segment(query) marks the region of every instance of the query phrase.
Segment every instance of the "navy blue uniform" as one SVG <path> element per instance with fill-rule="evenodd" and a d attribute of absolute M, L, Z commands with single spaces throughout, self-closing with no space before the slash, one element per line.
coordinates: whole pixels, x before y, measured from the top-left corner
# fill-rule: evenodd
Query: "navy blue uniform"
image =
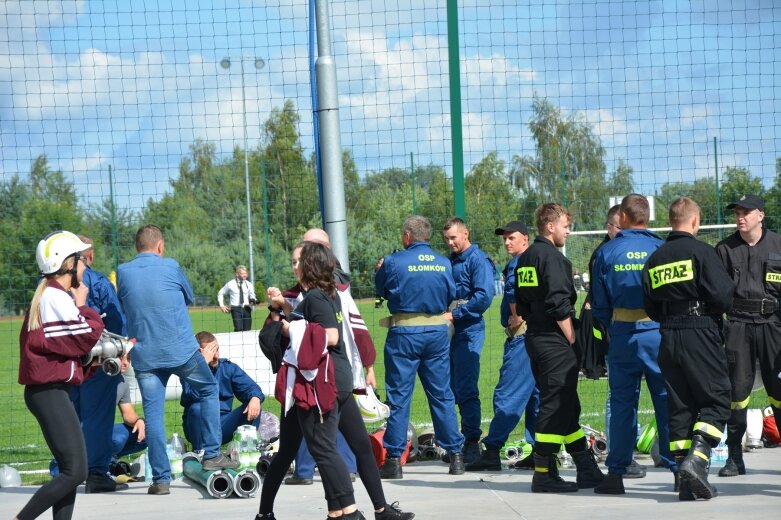
<path fill-rule="evenodd" d="M 592 312 L 595 319 L 607 325 L 611 340 L 608 358 L 611 418 L 609 429 L 610 449 L 606 464 L 611 473 L 623 475 L 631 462 L 636 436 L 638 389 L 644 375 L 653 402 L 659 438 L 660 456 L 666 467 L 674 467 L 674 462 L 670 453 L 666 386 L 657 361 L 660 343 L 659 323 L 651 320 L 644 312 L 642 280 L 642 269 L 646 261 L 663 242 L 656 234 L 645 229 L 624 229 L 613 239 L 603 244 L 597 251 L 592 270 Z"/>
<path fill-rule="evenodd" d="M 646 262 L 643 272 L 644 305 L 649 316 L 660 323 L 661 343 L 658 361 L 668 388 L 670 449 L 674 456 L 684 456 L 691 446 L 693 433 L 700 433 L 715 447 L 720 440 L 729 412 L 730 392 L 725 353 L 722 347 L 721 315 L 731 307 L 734 284 L 726 273 L 712 247 L 694 238 L 689 232 L 672 231 L 665 242 Z"/>
<path fill-rule="evenodd" d="M 117 392 L 117 387 L 121 378 L 108 376 L 102 369 L 97 369 L 94 374 L 81 385 L 72 387 L 71 392 L 71 399 L 80 419 L 87 449 L 89 473 L 107 474 L 112 457 L 113 445 L 112 440 Z M 126 320 L 114 286 L 105 275 L 86 266 L 83 276 L 83 282 L 89 289 L 87 305 L 101 315 L 107 331 L 126 336 Z"/>
<path fill-rule="evenodd" d="M 437 441 L 448 452 L 459 453 L 464 440 L 458 429 L 454 398 L 450 385 L 450 349 L 447 324 L 443 318 L 437 320 L 447 309 L 456 294 L 450 261 L 432 249 L 427 242 L 414 242 L 405 249 L 387 256 L 375 276 L 376 294 L 386 298 L 388 307 L 394 317 L 386 339 L 384 355 L 386 389 L 390 413 L 383 441 L 389 457 L 400 457 L 406 447 L 410 406 L 417 372 L 427 395 Z"/>
<path fill-rule="evenodd" d="M 260 415 L 254 421 L 248 421 L 244 410 L 252 397 L 256 397 L 262 402 L 266 398 L 256 382 L 249 377 L 244 370 L 227 359 L 220 359 L 216 368 L 210 368 L 218 384 L 218 394 L 222 432 L 221 444 L 229 443 L 237 427 L 250 423 L 257 428 L 259 425 Z M 202 449 L 200 396 L 186 381 L 182 381 L 182 394 L 179 402 L 184 407 L 183 418 L 183 427 L 185 436 L 192 445 L 195 451 Z M 233 410 L 234 397 L 240 401 L 240 405 Z"/>
<path fill-rule="evenodd" d="M 578 298 L 573 282 L 571 262 L 559 252 L 550 240 L 538 235 L 530 247 L 520 256 L 516 270 L 517 284 L 516 300 L 517 312 L 525 318 L 528 326 L 526 338 L 527 349 L 531 360 L 532 370 L 541 392 L 541 401 L 535 438 L 535 453 L 541 456 L 555 455 L 563 443 L 570 454 L 587 450 L 587 442 L 579 423 L 580 403 L 577 388 L 579 361 L 574 348 L 568 342 L 557 322 L 574 316 L 573 306 Z"/>
<path fill-rule="evenodd" d="M 499 380 L 494 391 L 493 402 L 494 416 L 489 426 L 488 435 L 482 440 L 486 448 L 499 450 L 506 442 L 518 423 L 525 409 L 525 437 L 528 442 L 534 443 L 535 430 L 540 401 L 539 392 L 532 371 L 524 334 L 519 334 L 505 340 L 503 359 L 499 374 Z M 509 304 L 515 304 L 516 281 L 515 270 L 520 255 L 512 258 L 506 265 L 503 271 L 505 282 L 501 308 L 501 325 L 506 329 L 511 312 Z"/>
<path fill-rule="evenodd" d="M 463 302 L 452 310 L 455 333 L 451 340 L 450 362 L 451 374 L 451 387 L 461 415 L 462 433 L 468 442 L 478 442 L 482 434 L 481 425 L 481 404 L 479 394 L 478 382 L 480 371 L 480 357 L 485 339 L 485 325 L 483 314 L 491 305 L 494 294 L 493 286 L 494 272 L 493 262 L 475 245 L 471 245 L 465 251 L 450 256 L 456 288 L 456 300 Z"/>

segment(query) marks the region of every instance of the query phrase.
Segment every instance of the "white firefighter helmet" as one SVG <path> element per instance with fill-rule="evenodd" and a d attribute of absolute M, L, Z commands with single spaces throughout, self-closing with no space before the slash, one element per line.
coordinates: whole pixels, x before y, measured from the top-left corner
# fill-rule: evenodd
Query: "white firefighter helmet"
<path fill-rule="evenodd" d="M 65 259 L 74 254 L 90 249 L 92 246 L 83 242 L 73 233 L 61 230 L 49 234 L 40 241 L 36 249 L 36 259 L 42 275 L 55 273 L 60 270 L 62 264 Z"/>
<path fill-rule="evenodd" d="M 390 411 L 388 406 L 380 401 L 379 400 L 374 392 L 372 388 L 367 388 L 366 394 L 354 394 L 359 410 L 364 421 L 368 423 L 380 421 L 388 418 Z"/>

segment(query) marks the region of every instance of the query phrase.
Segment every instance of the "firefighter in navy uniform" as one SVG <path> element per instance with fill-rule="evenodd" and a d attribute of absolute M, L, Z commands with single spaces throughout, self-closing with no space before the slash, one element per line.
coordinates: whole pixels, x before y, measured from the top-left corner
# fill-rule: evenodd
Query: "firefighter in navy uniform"
<path fill-rule="evenodd" d="M 700 209 L 696 202 L 684 197 L 675 200 L 670 207 L 669 216 L 672 230 L 665 243 L 650 256 L 643 270 L 643 285 L 645 309 L 651 319 L 660 323 L 661 340 L 658 361 L 668 389 L 670 451 L 675 458 L 681 479 L 677 486 L 680 500 L 709 499 L 716 496 L 716 489 L 707 481 L 711 450 L 720 442 L 729 413 L 730 394 L 726 358 L 722 345 L 721 316 L 731 307 L 734 285 L 712 247 L 694 238 L 699 229 Z"/>
<path fill-rule="evenodd" d="M 758 359 L 762 379 L 775 415 L 776 424 L 781 426 L 781 379 L 777 376 L 781 370 L 781 320 L 778 301 L 781 294 L 781 235 L 763 228 L 764 201 L 757 196 L 745 195 L 726 208 L 734 209 L 738 230 L 719 243 L 716 250 L 724 266 L 736 285 L 732 308 L 728 311 L 725 332 L 725 343 L 731 386 L 731 413 L 728 423 L 727 444 L 730 456 L 718 476 L 725 477 L 743 475 L 746 471 L 743 459 L 742 440 L 747 424 L 747 408 L 755 377 L 756 363 Z"/>
<path fill-rule="evenodd" d="M 526 344 L 534 375 L 539 387 L 541 400 L 535 437 L 534 460 L 535 470 L 532 482 L 532 492 L 572 492 L 582 488 L 593 488 L 605 478 L 588 449 L 588 444 L 579 422 L 581 408 L 577 390 L 579 360 L 575 348 L 574 305 L 577 299 L 572 273 L 572 264 L 556 247 L 563 247 L 570 232 L 571 214 L 557 203 L 547 203 L 537 209 L 535 218 L 538 235 L 531 246 L 519 258 L 516 270 L 517 287 L 516 300 L 518 314 L 526 318 L 527 324 Z M 563 444 L 577 466 L 576 483 L 566 482 L 558 475 L 556 455 Z"/>
<path fill-rule="evenodd" d="M 403 250 L 384 257 L 375 275 L 375 294 L 385 297 L 391 316 L 380 323 L 389 327 L 384 349 L 385 381 L 390 414 L 382 441 L 388 455 L 379 471 L 382 479 L 402 479 L 403 474 L 400 458 L 406 447 L 410 409 L 417 373 L 427 396 L 437 443 L 450 454 L 450 474 L 461 475 L 465 470 L 462 448 L 465 437 L 459 432 L 454 397 L 450 384 L 450 341 L 447 321 L 443 316 L 456 293 L 450 260 L 431 249 L 429 242 L 432 231 L 430 222 L 423 216 L 411 216 L 405 220 L 402 233 Z"/>

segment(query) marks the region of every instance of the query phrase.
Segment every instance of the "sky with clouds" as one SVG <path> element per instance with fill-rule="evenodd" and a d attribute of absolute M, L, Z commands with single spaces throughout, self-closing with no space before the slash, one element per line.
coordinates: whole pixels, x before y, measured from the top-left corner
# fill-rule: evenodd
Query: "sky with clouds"
<path fill-rule="evenodd" d="M 73 179 L 86 202 L 95 204 L 108 194 L 108 165 L 114 166 L 118 205 L 134 209 L 165 193 L 191 143 L 199 138 L 213 142 L 221 156 L 229 156 L 235 146 L 243 146 L 243 102 L 246 98 L 247 130 L 250 148 L 262 142 L 262 125 L 272 109 L 293 98 L 301 116 L 300 133 L 307 152 L 312 150 L 312 121 L 309 76 L 309 0 L 6 0 L 0 4 L 0 179 L 26 175 L 34 158 L 45 152 L 53 166 Z M 458 2 L 465 163 L 467 169 L 493 150 L 504 160 L 535 152 L 527 125 L 534 93 L 588 122 L 605 145 L 609 171 L 621 158 L 634 168 L 637 187 L 647 193 L 662 182 L 693 179 L 713 174 L 713 137 L 718 138 L 719 165 L 744 167 L 772 184 L 781 138 L 778 122 L 781 109 L 781 3 L 771 0 L 467 0 Z M 333 48 L 337 66 L 342 145 L 352 150 L 360 171 L 409 166 L 411 153 L 416 164 L 451 165 L 447 15 L 444 0 L 334 0 L 330 2 Z M 218 64 L 228 55 L 233 63 L 227 71 Z M 256 70 L 253 58 L 262 56 L 266 67 Z"/>

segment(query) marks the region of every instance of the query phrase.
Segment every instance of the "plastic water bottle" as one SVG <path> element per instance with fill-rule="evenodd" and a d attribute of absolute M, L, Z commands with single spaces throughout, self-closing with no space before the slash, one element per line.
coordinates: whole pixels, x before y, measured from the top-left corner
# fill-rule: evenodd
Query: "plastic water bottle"
<path fill-rule="evenodd" d="M 167 453 L 171 467 L 172 480 L 173 479 L 181 478 L 183 473 L 183 467 L 182 458 L 184 451 L 184 447 L 182 439 L 179 437 L 178 433 L 174 432 L 167 446 Z"/>
<path fill-rule="evenodd" d="M 711 458 L 711 467 L 723 467 L 726 463 L 728 456 L 728 449 L 726 445 L 724 440 L 722 439 L 719 443 L 717 447 L 713 449 L 713 452 Z"/>

